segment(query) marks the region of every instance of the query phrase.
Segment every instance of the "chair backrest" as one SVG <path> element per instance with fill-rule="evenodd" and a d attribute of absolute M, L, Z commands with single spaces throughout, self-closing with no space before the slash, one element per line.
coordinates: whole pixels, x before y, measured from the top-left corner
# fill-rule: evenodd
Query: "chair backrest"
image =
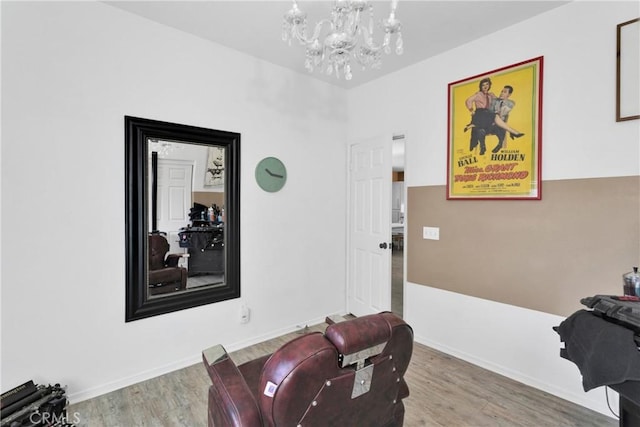
<path fill-rule="evenodd" d="M 317 332 L 300 337 L 286 344 L 274 353 L 264 365 L 259 383 L 259 404 L 265 426 L 383 425 L 402 425 L 404 409 L 401 399 L 408 396 L 408 388 L 403 377 L 409 363 L 413 346 L 413 331 L 404 321 L 391 313 L 380 313 L 330 325 L 324 334 Z"/>
<path fill-rule="evenodd" d="M 149 262 L 149 270 L 156 270 L 161 269 L 165 267 L 165 256 L 169 249 L 169 244 L 165 237 L 161 235 L 157 234 L 150 234 L 148 238 Z"/>

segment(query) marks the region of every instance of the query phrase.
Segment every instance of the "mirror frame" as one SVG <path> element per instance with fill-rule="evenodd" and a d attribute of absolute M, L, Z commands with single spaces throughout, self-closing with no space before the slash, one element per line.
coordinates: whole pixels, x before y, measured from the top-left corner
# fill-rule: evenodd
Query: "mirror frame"
<path fill-rule="evenodd" d="M 125 116 L 125 185 L 126 307 L 125 320 L 126 322 L 240 297 L 240 133 L 216 130 L 134 117 Z M 181 292 L 174 295 L 169 294 L 154 298 L 149 298 L 147 292 L 148 274 L 148 177 L 148 139 L 160 139 L 190 143 L 208 146 L 225 146 L 225 285 L 187 292 Z"/>

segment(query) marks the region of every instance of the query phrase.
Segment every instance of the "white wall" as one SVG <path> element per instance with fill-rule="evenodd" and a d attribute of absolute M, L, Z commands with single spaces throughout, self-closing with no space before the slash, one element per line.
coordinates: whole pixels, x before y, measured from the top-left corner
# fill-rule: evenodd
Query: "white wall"
<path fill-rule="evenodd" d="M 345 170 L 346 94 L 339 89 L 132 15 L 99 2 L 2 2 L 2 385 L 5 391 L 27 380 L 67 384 L 71 401 L 78 401 L 199 361 L 201 350 L 220 342 L 230 350 L 324 319 L 326 315 L 345 312 L 345 254 L 341 240 L 345 233 L 346 174 Z M 124 115 L 241 132 L 241 298 L 125 324 Z M 254 167 L 262 157 L 279 156 L 288 167 L 288 181 L 281 193 L 264 193 L 255 184 Z M 252 308 L 250 324 L 239 324 L 240 305 Z"/>
<path fill-rule="evenodd" d="M 349 95 L 349 140 L 371 135 L 401 131 L 407 136 L 405 178 L 406 186 L 444 185 L 446 181 L 447 113 L 447 83 L 539 56 L 544 56 L 544 73 L 542 175 L 543 180 L 640 175 L 640 121 L 615 123 L 615 79 L 616 25 L 640 15 L 638 2 L 580 2 L 574 2 L 350 91 Z M 405 319 L 413 326 L 418 341 L 609 415 L 603 388 L 583 393 L 579 371 L 574 364 L 559 357 L 560 342 L 558 335 L 550 329 L 564 319 L 557 316 L 483 300 L 407 282 L 404 299 Z M 457 262 L 450 268 L 462 268 Z M 406 50 L 412 41 L 406 40 Z M 410 239 L 422 236 L 405 236 Z"/>

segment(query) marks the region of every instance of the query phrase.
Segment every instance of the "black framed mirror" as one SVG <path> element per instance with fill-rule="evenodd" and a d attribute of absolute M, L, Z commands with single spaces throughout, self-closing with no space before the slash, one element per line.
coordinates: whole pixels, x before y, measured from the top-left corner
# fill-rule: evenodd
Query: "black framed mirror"
<path fill-rule="evenodd" d="M 134 117 L 125 116 L 125 167 L 126 289 L 126 322 L 198 306 L 240 297 L 240 134 L 236 133 Z"/>

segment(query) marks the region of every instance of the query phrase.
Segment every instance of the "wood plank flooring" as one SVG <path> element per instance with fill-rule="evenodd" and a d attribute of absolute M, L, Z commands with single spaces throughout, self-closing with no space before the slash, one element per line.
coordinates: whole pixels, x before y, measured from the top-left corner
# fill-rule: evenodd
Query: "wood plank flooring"
<path fill-rule="evenodd" d="M 595 427 L 618 426 L 617 420 L 602 415 L 455 358 L 420 344 L 415 344 L 411 362 L 406 376 L 411 395 L 404 400 L 406 409 L 404 425 L 408 427 L 429 426 L 481 427 L 485 426 L 578 427 Z M 80 421 L 79 426 L 96 427 L 180 426 L 189 427 L 207 427 L 207 395 L 210 381 L 203 364 L 195 365 L 91 399 L 71 405 L 67 409 L 71 419 L 75 411 Z M 231 358 L 238 364 L 272 352 L 299 334 L 292 333 L 231 353 Z M 310 331 L 325 331 L 326 323 L 309 327 Z"/>
<path fill-rule="evenodd" d="M 392 270 L 392 296 L 391 311 L 400 317 L 403 317 L 403 294 L 404 272 L 404 260 L 403 249 L 392 248 L 392 262 L 391 266 Z"/>

